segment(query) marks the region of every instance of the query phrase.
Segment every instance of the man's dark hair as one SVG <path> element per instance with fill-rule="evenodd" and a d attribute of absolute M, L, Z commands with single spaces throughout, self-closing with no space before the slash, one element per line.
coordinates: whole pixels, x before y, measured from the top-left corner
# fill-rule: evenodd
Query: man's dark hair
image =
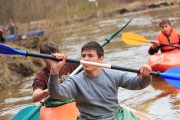
<path fill-rule="evenodd" d="M 58 46 L 54 43 L 53 42 L 45 41 L 41 44 L 40 49 L 40 53 L 47 54 L 49 54 L 59 52 Z"/>
<path fill-rule="evenodd" d="M 87 43 L 82 46 L 81 53 L 81 55 L 83 51 L 86 50 L 91 50 L 92 49 L 96 51 L 99 58 L 102 56 L 104 56 L 104 52 L 103 48 L 100 44 L 95 41 L 91 41 Z"/>
<path fill-rule="evenodd" d="M 163 19 L 159 24 L 160 28 L 161 26 L 162 25 L 167 24 L 171 25 L 170 21 L 168 20 L 170 19 Z"/>

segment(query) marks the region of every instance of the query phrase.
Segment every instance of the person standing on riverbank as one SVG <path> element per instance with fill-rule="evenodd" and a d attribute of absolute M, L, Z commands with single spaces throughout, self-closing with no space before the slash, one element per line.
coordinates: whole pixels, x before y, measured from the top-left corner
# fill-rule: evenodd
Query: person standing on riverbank
<path fill-rule="evenodd" d="M 9 26 L 6 31 L 7 33 L 9 30 L 9 35 L 14 35 L 14 34 L 18 32 L 19 28 L 17 27 L 12 19 L 10 19 L 9 22 Z M 17 29 L 17 32 L 16 31 Z"/>
<path fill-rule="evenodd" d="M 33 93 L 32 98 L 33 102 L 38 104 L 38 102 L 42 101 L 48 94 L 48 80 L 50 72 L 50 67 L 51 69 L 50 62 L 52 60 L 48 59 L 43 59 L 46 65 L 46 66 L 40 69 L 36 74 L 32 85 L 33 89 Z M 61 70 L 60 72 L 59 70 L 59 79 L 60 79 L 59 83 L 63 81 L 69 74 L 79 66 L 79 64 L 75 63 L 69 63 L 67 62 Z M 46 54 L 50 54 L 54 53 L 59 52 L 58 46 L 54 43 L 52 42 L 46 41 L 42 43 L 40 47 L 40 53 Z"/>
<path fill-rule="evenodd" d="M 117 99 L 118 87 L 122 87 L 131 90 L 140 90 L 150 85 L 152 79 L 150 75 L 151 70 L 150 66 L 146 65 L 142 65 L 140 68 L 140 73 L 137 75 L 132 75 L 122 72 L 118 70 L 106 69 L 100 67 L 84 64 L 83 65 L 84 70 L 76 75 L 68 77 L 65 81 L 59 84 L 59 72 L 63 67 L 66 62 L 67 56 L 62 54 L 55 53 L 54 56 L 58 59 L 64 59 L 61 61 L 50 61 L 51 66 L 49 79 L 48 86 L 49 94 L 52 99 L 61 99 L 74 98 L 76 102 L 76 105 L 80 112 L 80 116 L 76 119 L 81 120 L 113 120 L 117 119 L 126 120 L 138 120 L 140 119 L 131 112 L 120 106 Z M 102 46 L 98 43 L 94 41 L 91 41 L 83 45 L 81 49 L 81 54 L 82 60 L 93 62 L 102 63 L 104 59 L 104 51 Z"/>
<path fill-rule="evenodd" d="M 157 53 L 159 50 L 160 49 L 162 53 L 165 52 L 171 51 L 177 49 L 177 47 L 166 46 L 160 45 L 163 44 L 171 45 L 176 46 L 180 46 L 179 39 L 180 41 L 180 33 L 177 32 L 177 30 L 173 29 L 169 20 L 167 19 L 163 19 L 159 24 L 159 26 L 161 30 L 157 36 L 156 37 L 154 42 L 150 47 L 148 51 L 149 54 L 152 55 L 155 53 Z"/>

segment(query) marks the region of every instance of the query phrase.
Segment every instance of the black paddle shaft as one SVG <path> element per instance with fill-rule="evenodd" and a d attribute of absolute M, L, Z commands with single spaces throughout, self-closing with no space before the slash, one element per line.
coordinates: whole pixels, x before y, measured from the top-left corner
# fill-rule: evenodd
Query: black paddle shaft
<path fill-rule="evenodd" d="M 161 46 L 169 46 L 173 47 L 180 48 L 180 46 L 175 46 L 171 44 L 162 44 L 160 43 Z M 156 43 L 154 42 L 149 42 L 152 43 Z"/>
<path fill-rule="evenodd" d="M 41 58 L 49 59 L 58 61 L 62 61 L 58 59 L 51 55 L 47 54 L 38 53 L 32 52 L 26 52 L 26 56 L 31 56 Z M 70 59 L 72 58 L 67 58 L 66 61 L 67 62 L 80 63 L 80 60 Z"/>
<path fill-rule="evenodd" d="M 26 56 L 31 56 L 41 58 L 49 59 L 58 61 L 62 61 L 58 59 L 53 56 L 48 54 L 44 54 L 32 52 L 26 52 Z M 111 68 L 109 69 L 114 69 L 119 70 L 132 72 L 137 73 L 139 73 L 139 70 L 137 69 L 123 67 L 119 66 L 111 65 Z M 67 57 L 66 62 L 81 63 L 81 61 L 79 60 L 68 58 Z M 158 77 L 159 77 L 159 73 L 157 72 L 151 72 L 150 75 L 154 75 Z"/>
<path fill-rule="evenodd" d="M 137 73 L 141 72 L 137 69 L 129 68 L 119 66 L 111 65 L 111 69 L 122 70 L 123 71 L 127 71 Z M 151 72 L 150 75 L 155 75 L 153 76 L 159 77 L 161 75 L 157 72 Z"/>
<path fill-rule="evenodd" d="M 107 38 L 106 40 L 101 46 L 103 47 L 110 42 Z"/>

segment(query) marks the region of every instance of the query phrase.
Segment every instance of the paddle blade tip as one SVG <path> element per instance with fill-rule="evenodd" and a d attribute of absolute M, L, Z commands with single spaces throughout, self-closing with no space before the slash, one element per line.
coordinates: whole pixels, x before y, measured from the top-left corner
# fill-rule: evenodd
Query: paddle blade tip
<path fill-rule="evenodd" d="M 169 69 L 164 72 L 166 75 L 165 77 L 164 75 L 164 78 L 166 81 L 167 82 L 173 86 L 179 89 L 180 89 L 180 66 L 176 66 L 178 67 L 174 67 Z"/>

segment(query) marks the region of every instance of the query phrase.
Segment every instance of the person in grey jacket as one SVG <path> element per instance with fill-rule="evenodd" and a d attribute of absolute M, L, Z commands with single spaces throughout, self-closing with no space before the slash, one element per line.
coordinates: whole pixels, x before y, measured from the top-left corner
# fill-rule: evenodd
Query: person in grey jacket
<path fill-rule="evenodd" d="M 117 96 L 118 88 L 119 87 L 125 88 L 131 90 L 140 90 L 146 87 L 150 84 L 152 78 L 151 78 L 150 74 L 151 70 L 150 66 L 146 65 L 142 65 L 140 68 L 140 73 L 137 75 L 128 74 L 124 72 L 117 70 L 107 69 L 91 65 L 83 64 L 83 71 L 76 75 L 69 77 L 63 82 L 59 85 L 59 79 L 58 75 L 60 70 L 65 63 L 67 56 L 59 53 L 55 53 L 54 56 L 58 59 L 64 59 L 61 61 L 55 61 L 51 60 L 51 66 L 49 79 L 48 88 L 49 94 L 52 99 L 61 99 L 74 98 L 76 103 L 77 108 L 79 109 L 80 115 L 77 120 L 112 120 L 118 116 L 118 118 L 123 116 L 128 112 L 122 108 L 118 102 Z M 81 54 L 82 60 L 100 63 L 102 63 L 104 58 L 104 51 L 101 45 L 95 41 L 91 41 L 85 44 L 84 44 L 81 50 Z M 129 115 L 131 120 L 139 120 L 134 114 L 130 113 Z"/>
<path fill-rule="evenodd" d="M 10 31 L 10 35 L 14 35 L 15 34 L 15 30 L 17 30 L 18 32 L 19 28 L 14 24 L 14 22 L 11 18 L 9 21 L 9 26 L 6 31 L 6 32 Z"/>

